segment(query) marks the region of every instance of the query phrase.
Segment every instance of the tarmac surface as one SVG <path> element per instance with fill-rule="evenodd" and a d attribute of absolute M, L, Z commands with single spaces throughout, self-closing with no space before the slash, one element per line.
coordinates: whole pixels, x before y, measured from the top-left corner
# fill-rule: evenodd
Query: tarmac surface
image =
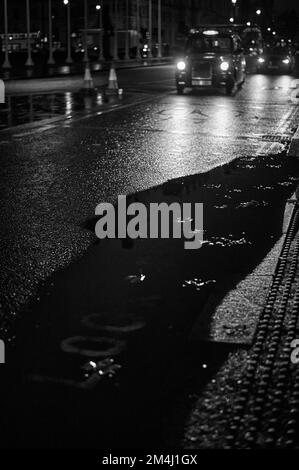
<path fill-rule="evenodd" d="M 71 92 L 12 97 L 2 110 L 1 153 L 2 274 L 1 279 L 1 337 L 13 346 L 8 349 L 8 366 L 5 370 L 6 387 L 1 389 L 6 445 L 52 447 L 133 446 L 187 446 L 191 448 L 246 446 L 239 424 L 244 408 L 236 414 L 238 426 L 233 434 L 231 422 L 245 378 L 249 352 L 255 354 L 254 373 L 261 353 L 254 348 L 279 258 L 287 239 L 285 206 L 295 192 L 299 176 L 297 158 L 289 156 L 288 151 L 298 125 L 297 80 L 289 76 L 249 76 L 244 89 L 227 98 L 220 90 L 175 95 L 172 66 L 163 66 L 119 72 L 119 81 L 125 92 L 121 100 L 103 95 L 85 96 Z M 101 202 L 115 202 L 119 194 L 131 195 L 131 201 L 200 201 L 204 203 L 204 246 L 196 253 L 184 250 L 180 241 L 153 240 L 96 242 L 94 209 Z M 284 313 L 273 320 L 282 329 Z M 281 406 L 280 420 L 285 421 L 288 410 Z M 10 419 L 11 413 L 18 419 L 18 433 Z M 285 256 L 293 255 L 292 240 Z M 266 441 L 254 439 L 254 445 L 263 446 Z M 289 274 L 285 265 L 281 280 Z M 253 418 L 260 417 L 254 407 Z M 265 403 L 265 385 L 262 398 Z"/>

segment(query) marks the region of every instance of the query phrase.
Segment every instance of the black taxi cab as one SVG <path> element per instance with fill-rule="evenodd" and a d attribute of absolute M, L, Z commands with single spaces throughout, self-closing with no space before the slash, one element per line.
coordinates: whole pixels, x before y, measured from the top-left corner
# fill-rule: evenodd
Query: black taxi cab
<path fill-rule="evenodd" d="M 246 73 L 246 62 L 244 53 L 241 44 L 241 38 L 234 30 L 228 26 L 216 27 L 218 26 L 206 26 L 195 30 L 191 30 L 186 42 L 184 57 L 177 61 L 175 77 L 177 90 L 180 95 L 187 88 L 221 87 L 225 88 L 227 94 L 230 95 L 236 86 L 241 87 L 245 81 Z"/>

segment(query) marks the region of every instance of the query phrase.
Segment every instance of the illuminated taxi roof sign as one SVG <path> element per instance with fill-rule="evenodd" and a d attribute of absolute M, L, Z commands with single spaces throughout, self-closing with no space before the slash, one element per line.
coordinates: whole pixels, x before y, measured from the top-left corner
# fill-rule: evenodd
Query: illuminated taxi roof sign
<path fill-rule="evenodd" d="M 203 34 L 207 36 L 214 36 L 219 34 L 219 31 L 215 30 L 207 30 L 203 31 Z"/>

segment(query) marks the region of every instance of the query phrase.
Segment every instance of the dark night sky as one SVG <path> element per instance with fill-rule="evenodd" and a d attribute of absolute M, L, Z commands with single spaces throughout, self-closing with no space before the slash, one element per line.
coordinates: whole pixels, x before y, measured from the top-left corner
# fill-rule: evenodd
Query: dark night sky
<path fill-rule="evenodd" d="M 278 12 L 289 8 L 292 9 L 296 9 L 299 14 L 299 1 L 297 0 L 275 0 L 275 6 Z"/>

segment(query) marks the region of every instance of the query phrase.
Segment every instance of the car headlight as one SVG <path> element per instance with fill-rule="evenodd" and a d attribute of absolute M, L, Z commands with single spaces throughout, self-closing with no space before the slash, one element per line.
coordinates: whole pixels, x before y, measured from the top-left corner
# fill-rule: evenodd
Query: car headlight
<path fill-rule="evenodd" d="M 179 61 L 177 64 L 177 69 L 180 71 L 184 71 L 186 68 L 186 63 L 183 61 Z"/>
<path fill-rule="evenodd" d="M 266 60 L 262 57 L 259 57 L 258 60 L 259 63 L 264 63 L 265 61 Z"/>
<path fill-rule="evenodd" d="M 221 70 L 224 71 L 228 71 L 229 67 L 230 66 L 228 62 L 225 61 L 221 63 L 220 66 Z"/>
<path fill-rule="evenodd" d="M 290 63 L 290 59 L 288 58 L 284 59 L 282 62 L 285 64 L 289 64 Z"/>

